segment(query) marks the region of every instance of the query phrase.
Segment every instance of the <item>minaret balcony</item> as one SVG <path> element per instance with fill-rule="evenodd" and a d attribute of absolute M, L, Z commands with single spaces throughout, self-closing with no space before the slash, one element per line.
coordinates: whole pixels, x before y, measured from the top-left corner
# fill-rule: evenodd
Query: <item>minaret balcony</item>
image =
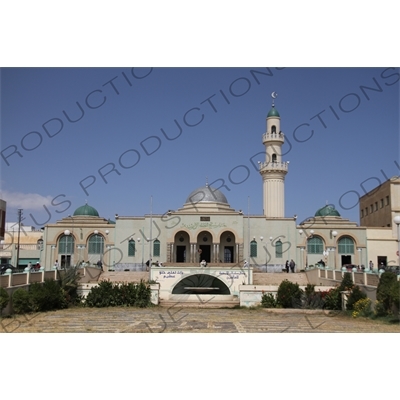
<path fill-rule="evenodd" d="M 279 142 L 284 143 L 284 135 L 282 132 L 276 133 L 268 133 L 268 132 L 263 134 L 263 144 L 265 144 L 267 142 Z"/>
<path fill-rule="evenodd" d="M 282 172 L 286 173 L 288 172 L 289 162 L 262 162 L 258 165 L 260 166 L 260 171 L 263 175 L 263 173 L 272 172 Z"/>

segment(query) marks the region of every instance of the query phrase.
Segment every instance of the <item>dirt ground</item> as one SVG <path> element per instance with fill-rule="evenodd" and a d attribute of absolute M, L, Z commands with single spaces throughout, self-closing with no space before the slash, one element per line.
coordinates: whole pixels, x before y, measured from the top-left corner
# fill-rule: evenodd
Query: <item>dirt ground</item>
<path fill-rule="evenodd" d="M 269 309 L 213 309 L 183 308 L 178 305 L 173 307 L 154 307 L 146 309 L 132 308 L 75 308 L 42 313 L 36 313 L 5 318 L 0 319 L 0 333 L 74 333 L 169 333 L 174 332 L 189 333 L 193 332 L 222 333 L 367 333 L 400 333 L 400 325 L 362 318 L 355 319 L 350 316 L 340 313 L 317 310 Z"/>

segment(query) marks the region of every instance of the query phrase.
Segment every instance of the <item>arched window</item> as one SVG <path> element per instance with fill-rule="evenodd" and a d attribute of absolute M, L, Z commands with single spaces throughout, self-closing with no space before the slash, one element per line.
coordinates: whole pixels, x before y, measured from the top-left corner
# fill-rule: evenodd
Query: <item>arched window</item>
<path fill-rule="evenodd" d="M 276 133 L 276 127 L 274 124 L 271 128 L 271 131 L 273 134 Z"/>
<path fill-rule="evenodd" d="M 58 249 L 59 254 L 73 254 L 74 252 L 74 237 L 71 235 L 63 235 L 59 240 L 59 251 Z"/>
<path fill-rule="evenodd" d="M 282 247 L 282 243 L 280 239 L 279 240 L 275 242 L 275 257 L 278 258 L 282 258 L 283 256 Z"/>
<path fill-rule="evenodd" d="M 338 253 L 343 254 L 354 254 L 354 242 L 352 238 L 348 237 L 343 237 L 339 239 L 338 244 Z"/>
<path fill-rule="evenodd" d="M 277 162 L 277 155 L 276 154 L 272 154 L 272 162 Z"/>
<path fill-rule="evenodd" d="M 315 237 L 315 236 L 307 240 L 307 252 L 310 254 L 323 254 L 323 249 L 324 247 L 322 239 L 319 237 Z"/>
<path fill-rule="evenodd" d="M 253 239 L 250 243 L 250 257 L 257 257 L 257 242 L 254 240 Z"/>
<path fill-rule="evenodd" d="M 157 238 L 154 242 L 153 247 L 153 256 L 159 257 L 160 255 L 160 242 Z"/>
<path fill-rule="evenodd" d="M 103 254 L 104 250 L 104 237 L 98 234 L 94 234 L 89 238 L 88 245 L 88 253 L 91 254 Z"/>
<path fill-rule="evenodd" d="M 128 243 L 128 256 L 135 256 L 135 241 L 132 239 L 130 239 Z"/>
<path fill-rule="evenodd" d="M 43 250 L 43 239 L 39 239 L 37 242 L 37 249 L 39 250 Z"/>

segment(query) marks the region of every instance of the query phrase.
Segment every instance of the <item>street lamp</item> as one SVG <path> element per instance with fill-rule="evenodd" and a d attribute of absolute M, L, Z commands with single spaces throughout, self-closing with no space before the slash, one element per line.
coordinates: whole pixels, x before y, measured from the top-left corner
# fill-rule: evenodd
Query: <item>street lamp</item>
<path fill-rule="evenodd" d="M 398 246 L 397 255 L 400 259 L 400 217 L 399 215 L 395 217 L 394 217 L 393 221 L 397 226 L 397 236 Z M 399 264 L 400 266 L 400 261 Z"/>
<path fill-rule="evenodd" d="M 67 264 L 68 252 L 69 236 L 71 232 L 68 229 L 64 231 L 64 235 L 66 236 L 65 243 L 65 249 L 64 262 L 64 266 L 65 270 L 67 268 Z"/>
<path fill-rule="evenodd" d="M 336 271 L 336 253 L 335 248 L 336 250 L 336 237 L 338 234 L 338 232 L 334 230 L 331 230 L 331 235 L 334 241 L 335 246 L 333 248 L 334 264 L 334 268 Z"/>

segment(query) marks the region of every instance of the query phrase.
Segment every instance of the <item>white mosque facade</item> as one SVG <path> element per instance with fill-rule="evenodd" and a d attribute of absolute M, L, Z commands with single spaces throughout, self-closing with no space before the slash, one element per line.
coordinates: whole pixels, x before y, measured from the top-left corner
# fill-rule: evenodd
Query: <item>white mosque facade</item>
<path fill-rule="evenodd" d="M 181 208 L 169 211 L 163 215 L 147 215 L 136 217 L 115 215 L 115 222 L 102 218 L 94 207 L 86 204 L 78 208 L 73 215 L 45 227 L 43 237 L 43 247 L 40 252 L 40 260 L 46 269 L 51 269 L 56 261 L 62 266 L 86 263 L 95 264 L 101 261 L 104 269 L 125 270 L 139 270 L 145 268 L 146 262 L 160 263 L 164 266 L 197 268 L 203 260 L 210 266 L 217 268 L 230 268 L 248 263 L 252 269 L 271 272 L 281 272 L 287 260 L 295 260 L 297 272 L 321 261 L 332 268 L 338 269 L 347 264 L 363 265 L 367 268 L 371 259 L 376 264 L 379 257 L 387 256 L 387 261 L 399 265 L 395 255 L 397 244 L 396 226 L 370 230 L 375 244 L 368 249 L 368 229 L 340 216 L 333 206 L 326 205 L 316 212 L 315 216 L 300 224 L 292 217 L 286 218 L 284 214 L 285 189 L 285 176 L 289 171 L 288 164 L 281 157 L 285 136 L 281 130 L 279 113 L 273 104 L 266 118 L 266 132 L 260 137 L 265 148 L 265 161 L 259 164 L 263 188 L 263 215 L 246 215 L 240 210 L 232 209 L 224 193 L 206 184 L 190 193 Z M 379 245 L 379 236 L 384 238 Z"/>

